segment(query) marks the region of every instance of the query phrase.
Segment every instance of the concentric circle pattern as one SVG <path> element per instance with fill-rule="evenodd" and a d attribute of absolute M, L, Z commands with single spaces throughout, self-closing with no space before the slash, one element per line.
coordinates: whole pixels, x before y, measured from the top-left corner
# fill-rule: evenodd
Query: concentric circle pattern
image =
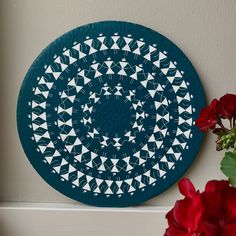
<path fill-rule="evenodd" d="M 204 105 L 204 96 L 199 79 L 193 67 L 186 57 L 176 46 L 163 36 L 149 29 L 139 25 L 123 22 L 101 22 L 80 27 L 65 34 L 55 41 L 44 50 L 35 61 L 28 72 L 24 81 L 19 95 L 17 117 L 19 134 L 25 152 L 34 167 L 47 182 L 65 195 L 85 203 L 100 206 L 126 206 L 140 203 L 160 193 L 176 182 L 190 165 L 196 154 L 202 138 L 194 126 L 194 121 L 199 111 Z"/>

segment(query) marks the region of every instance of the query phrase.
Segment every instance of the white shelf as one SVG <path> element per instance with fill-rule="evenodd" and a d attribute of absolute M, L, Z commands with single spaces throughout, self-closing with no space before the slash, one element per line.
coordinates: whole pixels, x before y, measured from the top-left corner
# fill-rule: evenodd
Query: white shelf
<path fill-rule="evenodd" d="M 0 226 L 0 236 L 7 236 L 71 236 L 77 235 L 86 236 L 102 235 L 105 236 L 124 236 L 128 235 L 143 236 L 148 232 L 148 235 L 163 235 L 166 225 L 165 215 L 170 208 L 169 207 L 149 206 L 139 206 L 123 208 L 101 208 L 77 204 L 32 203 L 12 202 L 2 202 L 0 205 L 0 220 L 4 226 L 2 229 Z"/>
<path fill-rule="evenodd" d="M 46 211 L 68 211 L 89 212 L 104 212 L 108 213 L 110 212 L 131 213 L 167 213 L 170 208 L 171 207 L 150 206 L 142 205 L 130 207 L 117 208 L 113 207 L 97 207 L 80 204 L 79 203 L 75 204 L 69 204 L 62 203 L 64 204 L 56 203 L 36 203 L 14 202 L 0 202 L 0 211 L 1 209 L 8 210 L 25 210 Z"/>

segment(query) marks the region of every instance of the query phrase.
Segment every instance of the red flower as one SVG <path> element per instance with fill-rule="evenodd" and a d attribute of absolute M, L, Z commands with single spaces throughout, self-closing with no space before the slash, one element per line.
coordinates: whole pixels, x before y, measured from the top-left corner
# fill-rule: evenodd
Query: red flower
<path fill-rule="evenodd" d="M 200 129 L 202 131 L 206 131 L 209 129 L 214 129 L 216 125 L 218 116 L 218 106 L 219 101 L 216 99 L 214 99 L 208 107 L 202 109 L 200 113 L 200 117 L 196 120 L 196 124 Z"/>
<path fill-rule="evenodd" d="M 236 188 L 230 187 L 228 181 L 209 181 L 206 186 L 204 192 L 200 193 L 196 191 L 191 182 L 187 179 L 182 179 L 179 183 L 180 192 L 186 197 L 184 199 L 176 202 L 175 207 L 171 211 L 167 213 L 166 217 L 168 220 L 169 227 L 166 231 L 165 236 L 236 236 Z"/>
<path fill-rule="evenodd" d="M 201 200 L 200 193 L 196 191 L 194 187 L 191 182 L 187 179 L 182 179 L 179 183 L 179 187 L 180 191 L 185 197 L 184 199 L 176 202 L 175 207 L 171 211 L 167 213 L 166 217 L 168 221 L 169 227 L 166 231 L 165 236 L 204 236 L 203 232 L 203 225 L 202 221 L 203 207 Z"/>
<path fill-rule="evenodd" d="M 224 236 L 236 236 L 236 188 L 230 187 L 228 181 L 209 181 L 205 188 L 205 192 L 201 193 L 202 200 L 205 210 L 203 220 L 206 226 L 207 235 Z"/>
<path fill-rule="evenodd" d="M 222 96 L 219 101 L 219 109 L 220 115 L 224 118 L 229 118 L 227 119 L 236 118 L 236 95 L 234 94 L 227 94 L 223 96 Z"/>

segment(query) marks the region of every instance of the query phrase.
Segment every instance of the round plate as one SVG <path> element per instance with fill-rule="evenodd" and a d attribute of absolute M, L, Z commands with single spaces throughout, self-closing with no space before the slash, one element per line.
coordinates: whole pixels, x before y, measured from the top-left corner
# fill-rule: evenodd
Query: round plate
<path fill-rule="evenodd" d="M 190 62 L 177 46 L 159 33 L 140 25 L 123 22 L 108 21 L 86 25 L 75 29 L 65 34 L 53 42 L 39 55 L 30 68 L 23 82 L 18 101 L 17 112 L 17 121 L 19 134 L 24 151 L 35 169 L 51 186 L 69 197 L 88 204 L 99 206 L 126 206 L 140 203 L 157 195 L 167 189 L 180 178 L 193 161 L 202 140 L 202 136 L 194 126 L 194 121 L 198 115 L 199 111 L 205 104 L 204 93 L 197 74 Z"/>

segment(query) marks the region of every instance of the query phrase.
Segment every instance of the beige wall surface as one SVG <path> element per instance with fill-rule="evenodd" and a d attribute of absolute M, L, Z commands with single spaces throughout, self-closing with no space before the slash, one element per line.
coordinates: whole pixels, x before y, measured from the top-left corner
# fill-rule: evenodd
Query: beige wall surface
<path fill-rule="evenodd" d="M 17 133 L 15 116 L 17 96 L 24 76 L 31 63 L 44 47 L 66 31 L 87 23 L 105 20 L 118 20 L 134 22 L 144 25 L 162 33 L 179 46 L 192 62 L 199 74 L 205 90 L 208 101 L 214 97 L 218 97 L 227 92 L 236 92 L 236 1 L 232 0 L 197 0 L 135 0 L 40 0 L 0 0 L 0 7 L 0 48 L 1 56 L 0 60 L 1 72 L 0 89 L 1 105 L 0 128 L 1 132 L 0 173 L 0 201 L 47 202 L 74 203 L 74 201 L 64 196 L 45 183 L 34 170 L 27 159 L 21 147 Z M 208 179 L 220 179 L 224 177 L 218 169 L 222 154 L 215 151 L 214 137 L 208 134 L 195 161 L 185 175 L 191 179 L 201 190 Z M 163 206 L 173 205 L 174 201 L 180 197 L 176 184 L 165 192 L 144 204 L 148 205 Z"/>

